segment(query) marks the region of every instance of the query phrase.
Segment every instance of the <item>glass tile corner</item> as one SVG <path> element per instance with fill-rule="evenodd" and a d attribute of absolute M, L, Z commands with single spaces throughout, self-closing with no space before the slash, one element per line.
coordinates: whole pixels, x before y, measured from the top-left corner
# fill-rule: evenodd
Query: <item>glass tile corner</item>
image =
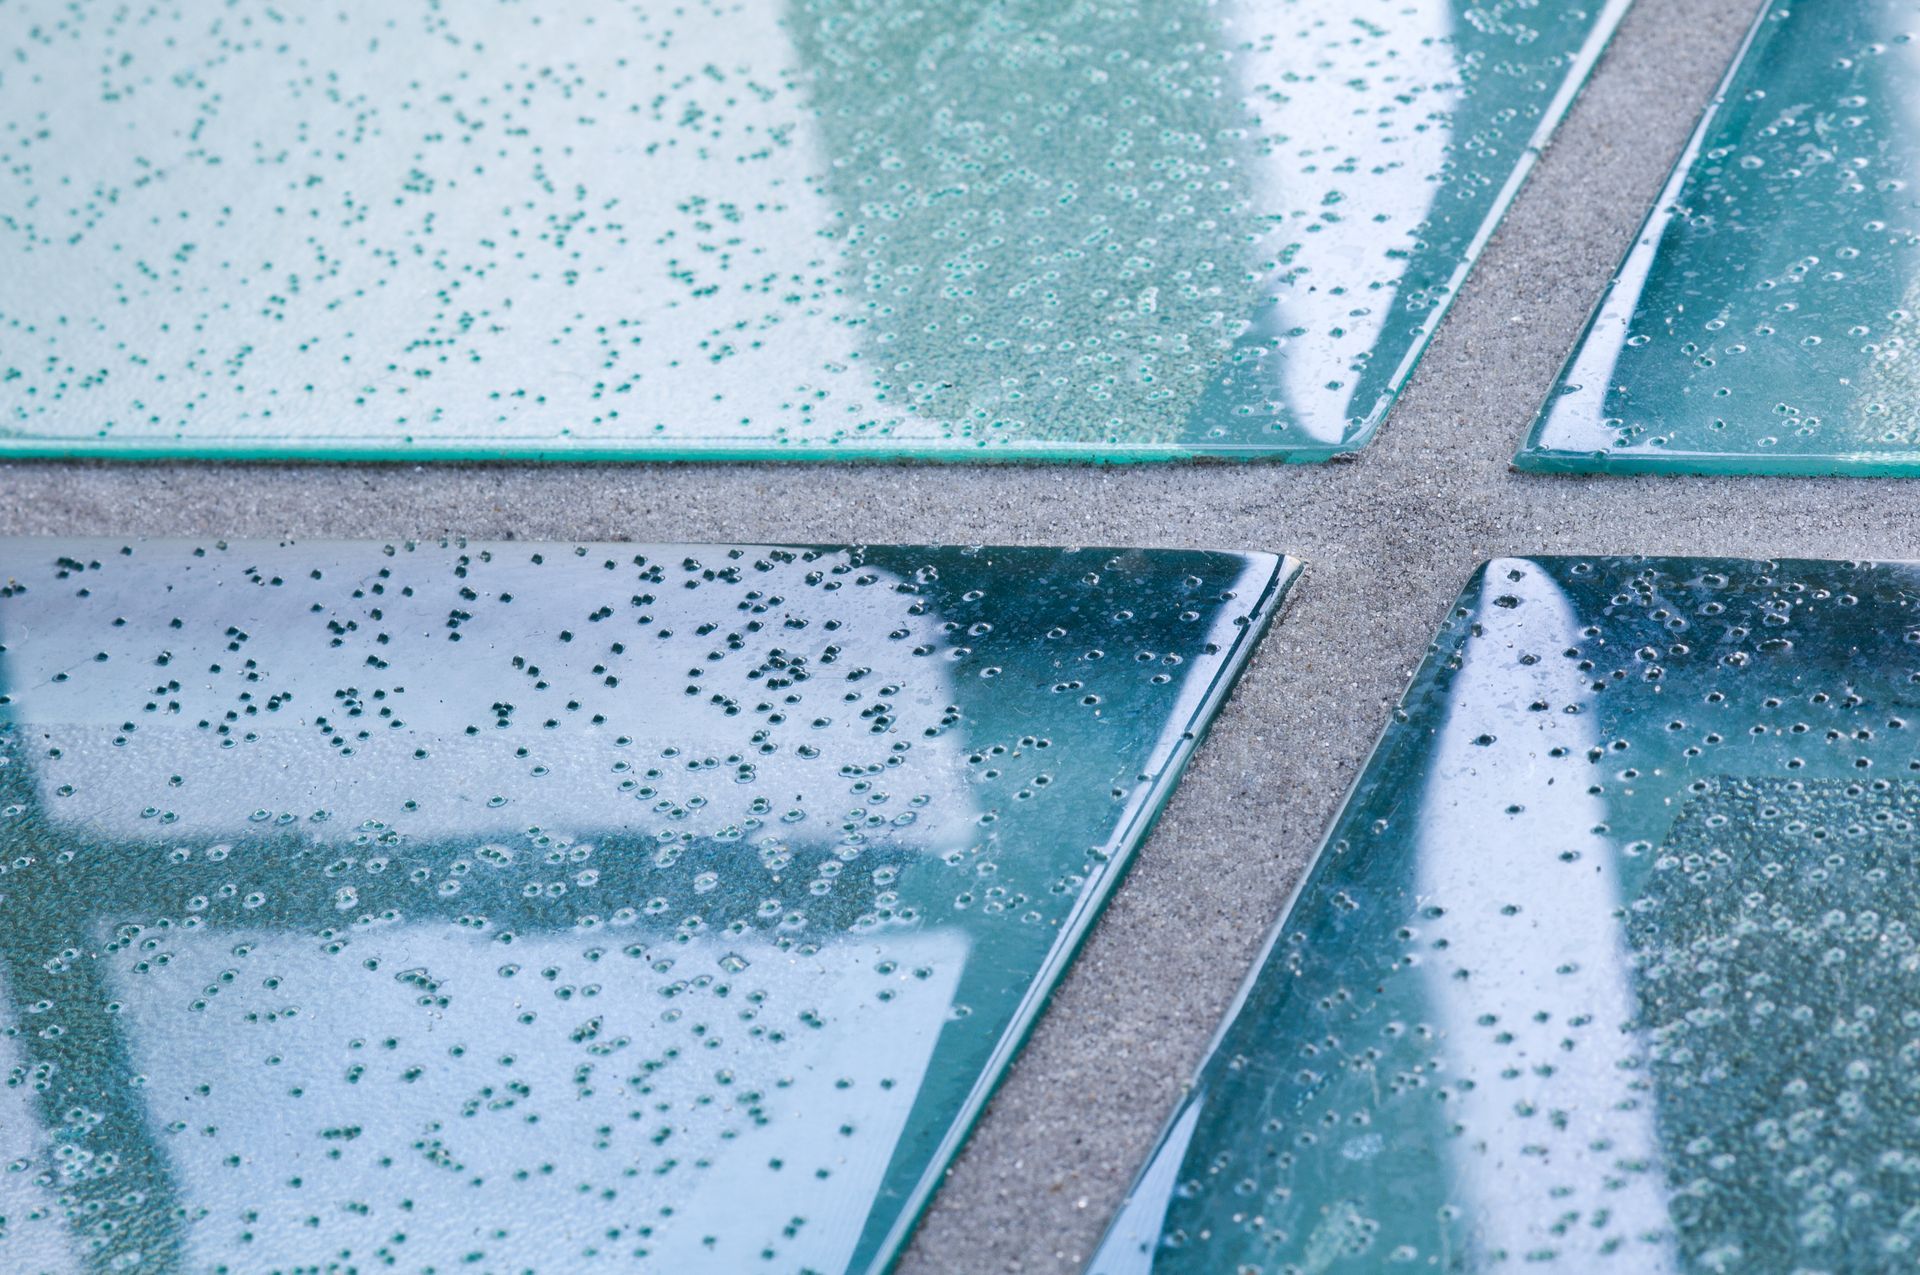
<path fill-rule="evenodd" d="M 1467 585 L 1090 1268 L 1099 1275 L 1228 1271 L 1364 1273 L 1400 1269 L 1678 1272 L 1907 1269 L 1916 1250 L 1911 1127 L 1919 1013 L 1913 859 L 1920 798 L 1920 564 L 1541 557 L 1493 561 Z"/>
<path fill-rule="evenodd" d="M 1920 427 L 1911 357 L 1920 266 L 1915 264 L 1912 184 L 1920 169 L 1920 134 L 1907 105 L 1920 85 L 1920 54 L 1913 40 L 1915 9 L 1902 0 L 1866 0 L 1860 3 L 1764 5 L 1725 80 L 1570 357 L 1515 463 L 1535 472 L 1920 475 Z"/>
<path fill-rule="evenodd" d="M 320 13 L 259 4 L 122 12 L 20 0 L 0 10 L 0 44 L 10 51 L 0 131 L 0 455 L 597 459 L 1163 460 L 1200 456 L 1316 461 L 1361 447 L 1379 425 L 1469 268 L 1629 1 L 1533 6 L 1461 0 L 1131 0 L 1103 6 L 952 3 L 906 10 L 837 0 L 753 0 L 739 5 L 342 3 Z"/>
<path fill-rule="evenodd" d="M 879 1271 L 894 1256 L 1283 597 L 1297 566 L 1273 555 L 1129 550 L 0 540 L 0 1123 L 0 1267 L 10 1270 L 423 1268 Z"/>

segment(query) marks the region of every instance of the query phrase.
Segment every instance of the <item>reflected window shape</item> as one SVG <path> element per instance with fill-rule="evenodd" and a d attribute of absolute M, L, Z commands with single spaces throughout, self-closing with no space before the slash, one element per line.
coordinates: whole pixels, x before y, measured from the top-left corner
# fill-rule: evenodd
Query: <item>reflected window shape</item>
<path fill-rule="evenodd" d="M 1541 1270 L 1664 1272 L 1768 1269 L 1784 1258 L 1808 1270 L 1905 1270 L 1916 1248 L 1910 1119 L 1920 993 L 1915 984 L 1913 849 L 1920 804 L 1920 566 L 1692 559 L 1542 558 L 1493 561 L 1467 585 L 1203 1065 L 1090 1265 L 1100 1275 L 1228 1271 Z"/>
<path fill-rule="evenodd" d="M 1539 6 L 1459 0 L 1131 0 L 1104 6 L 951 3 L 907 9 L 837 0 L 671 7 L 645 3 L 443 6 L 349 0 L 320 14 L 259 5 L 132 14 L 21 0 L 0 13 L 0 40 L 14 58 L 0 112 L 0 455 L 1149 460 L 1198 456 L 1318 460 L 1360 448 L 1376 430 L 1474 259 L 1629 2 Z"/>
<path fill-rule="evenodd" d="M 1920 423 L 1913 356 L 1920 269 L 1914 262 L 1913 185 L 1920 172 L 1920 118 L 1912 105 L 1920 85 L 1920 53 L 1912 42 L 1913 6 L 1901 0 L 1766 6 L 1560 376 L 1515 464 L 1537 471 L 1907 475 L 1920 473 Z"/>
<path fill-rule="evenodd" d="M 874 1271 L 890 1263 L 1296 574 L 1282 557 L 1186 551 L 476 544 L 10 541 L 0 546 L 0 1062 L 10 1080 L 0 1112 L 0 1265 L 10 1270 L 422 1268 Z"/>

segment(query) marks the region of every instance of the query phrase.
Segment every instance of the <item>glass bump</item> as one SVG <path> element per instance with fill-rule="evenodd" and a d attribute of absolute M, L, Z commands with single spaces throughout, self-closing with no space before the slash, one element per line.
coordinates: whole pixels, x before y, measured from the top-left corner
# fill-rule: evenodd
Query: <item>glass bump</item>
<path fill-rule="evenodd" d="M 1515 464 L 1537 471 L 1837 475 L 1920 474 L 1920 423 L 1913 355 L 1920 276 L 1913 185 L 1920 172 L 1920 131 L 1908 106 L 1920 85 L 1920 8 L 1905 0 L 1764 5 L 1739 55 L 1568 361 Z"/>
<path fill-rule="evenodd" d="M 968 0 L 911 8 L 832 0 L 687 5 L 343 0 L 322 12 L 253 1 L 137 12 L 18 0 L 0 12 L 0 455 L 414 458 L 838 458 L 1159 460 L 1203 456 L 1315 461 L 1360 448 L 1378 427 L 1446 306 L 1629 2 L 1538 5 L 1455 0 L 1109 0 L 1077 5 Z"/>
<path fill-rule="evenodd" d="M 1131 550 L 10 540 L 0 543 L 0 1264 L 7 1271 L 355 1269 L 877 1271 L 889 1264 L 1295 577 L 1296 564 L 1273 555 Z"/>
<path fill-rule="evenodd" d="M 1253 975 L 1090 1266 L 1097 1273 L 1567 1270 L 1571 1272 L 1906 1271 L 1920 1248 L 1914 1201 L 1916 1097 L 1920 1097 L 1920 886 L 1914 869 L 1920 778 L 1920 565 L 1669 558 L 1544 558 L 1495 560 L 1475 575 L 1449 615 Z"/>

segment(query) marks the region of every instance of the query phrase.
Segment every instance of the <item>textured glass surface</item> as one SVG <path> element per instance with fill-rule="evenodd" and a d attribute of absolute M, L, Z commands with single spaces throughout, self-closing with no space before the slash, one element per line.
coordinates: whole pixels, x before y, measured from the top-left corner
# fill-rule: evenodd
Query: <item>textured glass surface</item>
<path fill-rule="evenodd" d="M 1836 0 L 1765 6 L 1740 56 L 1571 358 L 1517 462 L 1526 469 L 1643 472 L 1920 474 L 1920 373 L 1915 364 L 1920 300 L 1920 124 L 1911 105 L 1920 91 L 1920 4 L 1912 0 Z"/>
<path fill-rule="evenodd" d="M 1293 575 L 1292 563 L 1266 555 L 1104 550 L 136 543 L 0 541 L 0 1142 L 0 1270 L 872 1271 L 889 1261 L 1158 809 Z"/>
<path fill-rule="evenodd" d="M 1826 563 L 1567 558 L 1495 561 L 1474 578 L 1447 622 L 1218 1042 L 1093 1264 L 1097 1272 L 1339 1272 L 1544 1270 L 1574 1272 L 1894 1272 L 1920 1262 L 1920 870 L 1920 566 Z"/>
<path fill-rule="evenodd" d="M 0 454 L 653 457 L 1168 458 L 1201 454 L 1317 459 L 1359 447 L 1375 428 L 1540 144 L 1596 58 L 1627 0 L 964 0 L 909 6 L 861 0 L 394 3 L 117 7 L 17 0 L 0 7 Z"/>

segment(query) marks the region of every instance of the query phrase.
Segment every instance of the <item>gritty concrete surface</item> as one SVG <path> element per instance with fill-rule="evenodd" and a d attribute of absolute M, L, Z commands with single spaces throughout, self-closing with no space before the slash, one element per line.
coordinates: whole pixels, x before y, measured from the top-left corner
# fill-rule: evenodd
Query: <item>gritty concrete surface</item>
<path fill-rule="evenodd" d="M 118 465 L 45 463 L 0 466 L 0 532 L 250 536 L 488 537 L 745 541 L 989 542 L 1280 549 L 1310 563 L 1291 610 L 1271 634 L 922 1224 L 902 1273 L 1078 1271 L 1120 1199 L 1457 589 L 1479 560 L 1535 552 L 1649 552 L 1773 556 L 1920 558 L 1920 491 L 1899 480 L 1547 477 L 1510 473 L 1507 461 L 1754 14 L 1754 0 L 1639 0 L 1593 80 L 1453 308 L 1395 414 L 1356 463 L 1329 466 L 955 467 Z"/>

